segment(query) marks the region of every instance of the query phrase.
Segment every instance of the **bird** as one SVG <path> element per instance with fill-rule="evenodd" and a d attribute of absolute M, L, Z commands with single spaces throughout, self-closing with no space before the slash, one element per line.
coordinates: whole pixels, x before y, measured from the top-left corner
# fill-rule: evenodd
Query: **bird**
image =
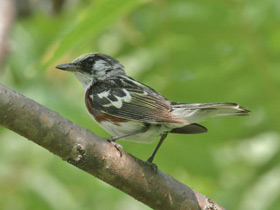
<path fill-rule="evenodd" d="M 89 53 L 75 58 L 72 62 L 58 65 L 57 64 L 56 69 L 72 72 L 84 87 L 85 93 L 85 103 L 87 111 L 94 121 L 98 124 L 105 130 L 112 135 L 108 140 L 121 152 L 122 146 L 114 142 L 118 139 L 143 143 L 149 143 L 158 137 L 161 137 L 152 155 L 148 158 L 147 162 L 152 163 L 157 152 L 163 142 L 169 133 L 186 134 L 196 134 L 208 132 L 206 128 L 198 123 L 209 117 L 220 116 L 247 116 L 250 110 L 244 108 L 236 103 L 189 103 L 173 102 L 169 100 L 152 88 L 134 79 L 126 74 L 123 66 L 119 61 L 108 55 L 100 53 Z"/>

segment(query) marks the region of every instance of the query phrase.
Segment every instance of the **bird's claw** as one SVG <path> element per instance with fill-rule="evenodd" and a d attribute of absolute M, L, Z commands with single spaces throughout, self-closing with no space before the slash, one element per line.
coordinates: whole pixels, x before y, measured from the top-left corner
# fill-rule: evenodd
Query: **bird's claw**
<path fill-rule="evenodd" d="M 150 165 L 152 169 L 155 173 L 159 170 L 158 169 L 157 165 L 153 163 L 150 161 L 149 160 L 149 159 L 145 162 L 149 164 L 147 165 Z"/>
<path fill-rule="evenodd" d="M 114 141 L 113 142 L 110 138 L 106 140 L 113 145 L 114 145 L 115 148 L 119 151 L 120 155 L 121 158 L 122 156 L 123 146 L 119 144 Z"/>

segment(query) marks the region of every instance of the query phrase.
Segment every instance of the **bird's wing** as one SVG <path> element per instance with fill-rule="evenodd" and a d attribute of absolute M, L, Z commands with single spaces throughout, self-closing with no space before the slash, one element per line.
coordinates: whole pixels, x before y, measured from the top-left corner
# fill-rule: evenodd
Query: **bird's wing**
<path fill-rule="evenodd" d="M 171 103 L 161 95 L 154 90 L 147 86 L 143 84 L 138 82 L 131 78 L 126 76 L 119 76 L 117 77 L 102 81 L 99 81 L 91 86 L 88 90 L 86 94 L 86 103 L 91 105 L 92 108 L 106 114 L 124 119 L 143 122 L 148 123 L 157 123 L 180 124 L 185 125 L 189 124 L 187 121 L 179 118 L 170 112 L 171 108 Z"/>

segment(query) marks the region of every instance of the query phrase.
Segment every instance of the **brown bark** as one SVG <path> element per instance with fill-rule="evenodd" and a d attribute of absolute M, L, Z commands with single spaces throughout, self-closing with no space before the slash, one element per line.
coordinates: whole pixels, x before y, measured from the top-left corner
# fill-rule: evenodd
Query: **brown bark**
<path fill-rule="evenodd" d="M 167 210 L 190 210 L 209 209 L 222 210 L 223 208 L 204 196 L 157 169 L 157 170 L 151 165 L 132 156 L 124 151 L 122 153 L 122 158 L 114 146 L 103 139 L 96 136 L 89 131 L 66 119 L 58 114 L 6 87 L 0 84 L 0 125 L 1 125 L 17 133 L 38 144 L 72 164 L 130 195 L 154 209 Z"/>

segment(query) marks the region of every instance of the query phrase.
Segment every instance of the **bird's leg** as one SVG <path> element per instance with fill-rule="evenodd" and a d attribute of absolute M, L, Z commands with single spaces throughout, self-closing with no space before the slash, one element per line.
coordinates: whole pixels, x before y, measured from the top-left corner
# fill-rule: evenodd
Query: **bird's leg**
<path fill-rule="evenodd" d="M 149 127 L 147 126 L 144 127 L 139 130 L 138 130 L 124 134 L 114 136 L 107 138 L 107 141 L 115 141 L 119 139 L 134 135 L 141 133 L 143 133 L 147 131 Z"/>
<path fill-rule="evenodd" d="M 120 157 L 122 156 L 122 152 L 123 148 L 122 145 L 119 144 L 115 142 L 116 140 L 130 136 L 135 135 L 139 133 L 143 133 L 147 131 L 149 127 L 150 126 L 146 126 L 142 128 L 142 129 L 131 132 L 125 134 L 113 136 L 106 139 L 108 142 L 112 143 L 115 147 L 120 153 Z"/>
<path fill-rule="evenodd" d="M 165 139 L 167 137 L 168 133 L 166 133 L 162 135 L 159 142 L 156 147 L 154 151 L 150 157 L 148 158 L 147 162 L 152 163 L 153 160 L 158 150 Z"/>
<path fill-rule="evenodd" d="M 115 148 L 119 151 L 120 155 L 121 158 L 122 156 L 123 146 L 122 145 L 115 142 L 116 141 L 106 140 L 113 145 L 114 145 Z"/>

